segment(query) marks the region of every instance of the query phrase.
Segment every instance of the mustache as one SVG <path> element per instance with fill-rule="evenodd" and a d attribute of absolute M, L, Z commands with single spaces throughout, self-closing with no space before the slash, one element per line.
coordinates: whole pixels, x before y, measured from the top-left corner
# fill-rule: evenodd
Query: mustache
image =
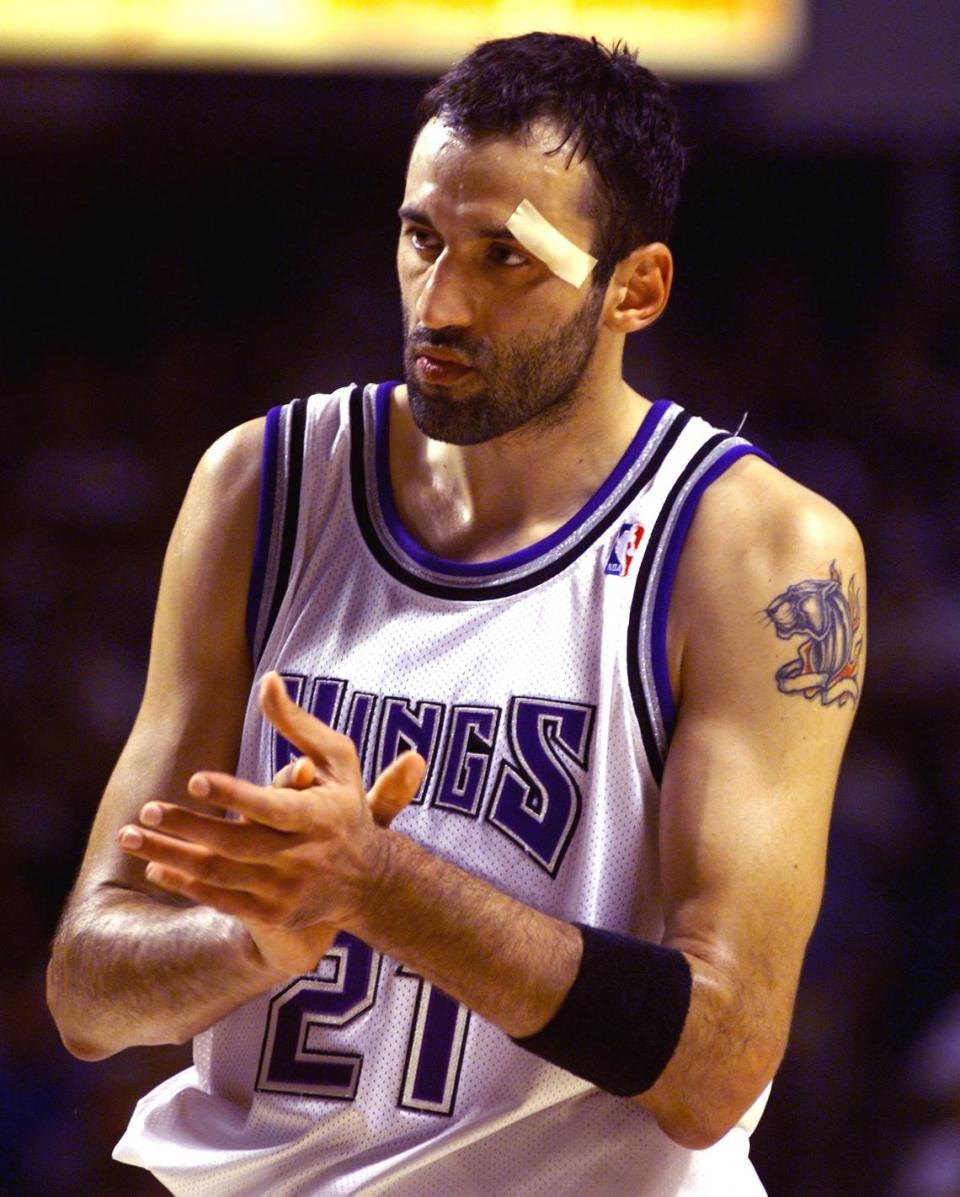
<path fill-rule="evenodd" d="M 407 335 L 407 344 L 410 349 L 445 348 L 460 351 L 472 358 L 481 349 L 480 344 L 462 330 L 453 327 L 433 329 L 418 326 L 410 328 Z"/>

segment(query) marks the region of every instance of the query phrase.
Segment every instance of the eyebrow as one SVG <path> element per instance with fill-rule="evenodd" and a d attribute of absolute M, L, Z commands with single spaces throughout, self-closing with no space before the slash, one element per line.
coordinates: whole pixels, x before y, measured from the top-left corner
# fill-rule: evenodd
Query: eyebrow
<path fill-rule="evenodd" d="M 408 206 L 401 206 L 398 211 L 398 215 L 401 220 L 433 227 L 432 223 L 424 211 L 420 209 Z"/>
<path fill-rule="evenodd" d="M 475 236 L 482 239 L 504 241 L 518 244 L 517 239 L 505 224 L 478 227 L 474 232 Z M 433 223 L 426 213 L 421 209 L 409 206 L 402 206 L 398 211 L 398 215 L 401 220 L 420 225 L 435 230 Z"/>

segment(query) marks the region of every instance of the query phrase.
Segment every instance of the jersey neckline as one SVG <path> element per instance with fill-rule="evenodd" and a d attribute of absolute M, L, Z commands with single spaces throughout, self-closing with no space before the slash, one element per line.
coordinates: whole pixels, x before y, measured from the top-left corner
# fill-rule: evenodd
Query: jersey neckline
<path fill-rule="evenodd" d="M 409 533 L 396 508 L 390 475 L 389 458 L 390 398 L 398 382 L 386 382 L 377 385 L 374 401 L 375 441 L 375 463 L 378 502 L 385 522 L 395 542 L 411 560 L 427 570 L 452 577 L 487 577 L 501 575 L 530 564 L 573 537 L 602 507 L 626 476 L 645 447 L 664 413 L 672 405 L 666 399 L 653 402 L 624 452 L 605 480 L 589 500 L 563 524 L 545 537 L 507 555 L 488 561 L 469 563 L 443 558 L 427 550 Z"/>
<path fill-rule="evenodd" d="M 491 599 L 525 590 L 551 577 L 582 554 L 631 502 L 652 477 L 689 418 L 680 407 L 663 399 L 652 404 L 620 460 L 589 501 L 562 526 L 533 545 L 491 561 L 475 563 L 453 561 L 429 552 L 412 537 L 399 518 L 390 485 L 389 464 L 389 403 L 396 381 L 355 388 L 350 398 L 351 476 L 354 511 L 368 548 L 388 573 L 421 592 L 448 599 Z"/>

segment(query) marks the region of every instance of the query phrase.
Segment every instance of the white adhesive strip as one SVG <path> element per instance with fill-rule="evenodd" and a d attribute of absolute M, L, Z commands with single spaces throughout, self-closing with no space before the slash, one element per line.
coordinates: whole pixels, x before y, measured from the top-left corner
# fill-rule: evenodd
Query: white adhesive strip
<path fill-rule="evenodd" d="M 528 200 L 523 199 L 506 222 L 506 226 L 521 245 L 542 260 L 558 277 L 579 289 L 597 263 L 596 259 L 573 243 L 557 230 Z"/>

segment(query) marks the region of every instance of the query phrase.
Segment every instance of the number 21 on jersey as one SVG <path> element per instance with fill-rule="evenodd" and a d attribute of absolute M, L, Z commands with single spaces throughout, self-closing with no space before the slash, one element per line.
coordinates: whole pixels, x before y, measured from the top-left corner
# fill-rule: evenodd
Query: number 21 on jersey
<path fill-rule="evenodd" d="M 356 1097 L 364 1057 L 358 1053 L 332 1050 L 330 1033 L 369 1013 L 375 1004 L 383 957 L 354 936 L 341 931 L 314 975 L 298 978 L 271 999 L 256 1086 L 258 1091 L 351 1101 Z M 403 1076 L 400 1081 L 398 1103 L 405 1110 L 442 1115 L 452 1115 L 470 1021 L 470 1010 L 402 965 L 397 972 L 417 982 L 418 987 Z"/>

